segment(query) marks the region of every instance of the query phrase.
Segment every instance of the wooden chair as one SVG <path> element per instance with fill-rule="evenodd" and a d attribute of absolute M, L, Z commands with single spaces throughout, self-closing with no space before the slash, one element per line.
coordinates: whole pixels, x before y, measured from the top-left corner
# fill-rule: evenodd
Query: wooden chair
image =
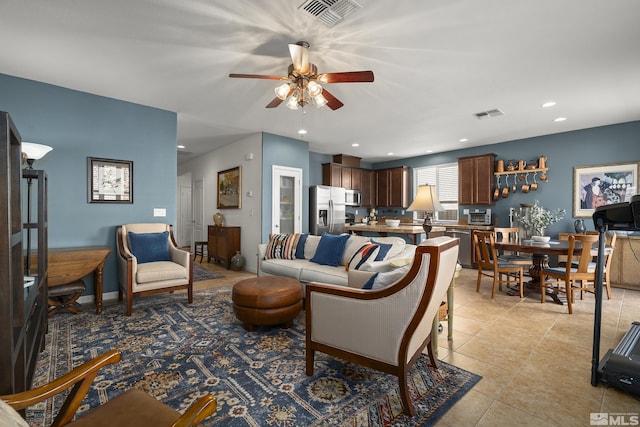
<path fill-rule="evenodd" d="M 459 239 L 447 237 L 438 237 L 418 246 L 408 272 L 396 282 L 382 289 L 369 290 L 315 283 L 306 284 L 306 373 L 313 376 L 315 351 L 320 351 L 327 354 L 397 376 L 399 381 L 400 395 L 405 414 L 413 416 L 413 407 L 409 395 L 407 375 L 426 347 L 432 365 L 437 369 L 437 363 L 434 353 L 431 332 L 433 321 L 446 294 L 456 269 L 459 245 Z"/>
<path fill-rule="evenodd" d="M 520 298 L 523 298 L 523 278 L 524 274 L 522 265 L 514 264 L 507 262 L 501 262 L 498 258 L 495 246 L 495 239 L 494 232 L 490 231 L 482 231 L 474 230 L 473 235 L 473 239 L 476 252 L 477 264 L 478 271 L 476 292 L 479 292 L 482 276 L 492 277 L 493 279 L 491 298 L 495 298 L 496 286 L 502 291 L 502 284 L 516 283 L 516 278 L 518 281 Z M 506 276 L 506 280 L 502 278 Z"/>
<path fill-rule="evenodd" d="M 590 271 L 589 266 L 592 261 L 592 248 L 594 244 L 598 242 L 598 236 L 593 234 L 569 234 L 568 239 L 569 245 L 567 258 L 564 267 L 545 268 L 540 272 L 541 280 L 541 303 L 545 303 L 546 294 L 544 289 L 549 288 L 566 294 L 569 314 L 572 314 L 572 304 L 574 301 L 574 292 L 579 290 L 582 291 L 589 290 L 588 283 L 595 283 L 595 268 Z M 579 256 L 573 254 L 576 245 L 575 242 L 579 242 L 582 246 Z"/>
<path fill-rule="evenodd" d="M 178 248 L 173 235 L 173 229 L 170 224 L 156 223 L 142 223 L 117 226 L 117 240 L 119 292 L 119 300 L 123 300 L 123 293 L 126 298 L 126 315 L 130 316 L 132 312 L 133 297 L 187 289 L 188 304 L 193 302 L 193 264 L 190 252 Z"/>
<path fill-rule="evenodd" d="M 22 410 L 72 388 L 51 426 L 96 427 L 108 426 L 129 427 L 181 427 L 196 426 L 216 411 L 217 403 L 214 396 L 207 395 L 194 402 L 182 415 L 143 391 L 136 389 L 129 389 L 74 421 L 73 418 L 101 368 L 119 361 L 121 356 L 117 350 L 111 350 L 95 358 L 86 362 L 65 375 L 47 384 L 31 390 L 11 395 L 0 396 L 0 399 L 7 403 L 16 411 Z"/>
<path fill-rule="evenodd" d="M 532 266 L 532 257 L 529 253 L 524 255 L 514 252 L 505 251 L 498 254 L 498 261 L 513 264 L 528 266 Z M 516 227 L 494 227 L 495 239 L 498 242 L 502 242 L 506 243 L 511 242 L 518 242 L 519 238 L 519 229 Z"/>

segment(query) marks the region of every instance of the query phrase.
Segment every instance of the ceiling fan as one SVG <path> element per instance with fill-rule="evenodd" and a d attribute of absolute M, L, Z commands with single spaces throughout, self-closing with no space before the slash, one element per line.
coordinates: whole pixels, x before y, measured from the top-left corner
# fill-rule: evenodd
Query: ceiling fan
<path fill-rule="evenodd" d="M 333 110 L 341 108 L 344 104 L 324 88 L 322 84 L 339 83 L 374 82 L 374 76 L 372 71 L 363 71 L 328 73 L 318 74 L 316 65 L 309 62 L 309 43 L 302 41 L 288 44 L 292 62 L 289 66 L 287 76 L 244 74 L 230 73 L 229 78 L 249 78 L 287 81 L 275 88 L 276 97 L 265 108 L 276 108 L 286 99 L 286 106 L 291 109 L 298 109 L 310 103 L 319 108 L 326 105 Z"/>

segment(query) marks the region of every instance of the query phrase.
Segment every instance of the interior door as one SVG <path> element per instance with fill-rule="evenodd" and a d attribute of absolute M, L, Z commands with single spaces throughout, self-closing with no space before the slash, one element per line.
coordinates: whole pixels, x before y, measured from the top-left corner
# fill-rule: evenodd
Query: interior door
<path fill-rule="evenodd" d="M 277 234 L 285 234 L 300 233 L 302 229 L 302 169 L 274 165 L 272 168 L 272 192 L 273 196 L 272 211 L 272 233 Z"/>
<path fill-rule="evenodd" d="M 180 194 L 180 215 L 181 231 L 178 241 L 180 245 L 184 247 L 188 246 L 192 247 L 193 237 L 192 212 L 192 190 L 190 186 L 186 185 L 181 185 Z"/>
<path fill-rule="evenodd" d="M 207 241 L 207 237 L 204 222 L 204 204 L 203 200 L 204 196 L 203 190 L 204 186 L 203 180 L 198 180 L 193 182 L 193 188 L 192 192 L 193 202 L 193 231 L 194 241 Z"/>

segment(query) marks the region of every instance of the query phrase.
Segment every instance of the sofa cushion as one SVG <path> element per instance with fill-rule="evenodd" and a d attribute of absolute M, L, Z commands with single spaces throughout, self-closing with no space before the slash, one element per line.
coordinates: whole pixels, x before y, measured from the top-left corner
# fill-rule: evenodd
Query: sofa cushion
<path fill-rule="evenodd" d="M 387 237 L 375 237 L 372 241 L 373 243 L 382 244 L 393 244 L 384 258 L 386 260 L 394 258 L 404 250 L 407 245 L 406 241 L 403 238 L 395 236 L 391 236 Z"/>
<path fill-rule="evenodd" d="M 183 279 L 187 279 L 189 274 L 186 268 L 179 264 L 169 261 L 159 261 L 155 262 L 150 262 L 138 265 L 136 277 L 136 282 L 140 284 L 143 283 L 166 280 Z"/>
<path fill-rule="evenodd" d="M 300 273 L 303 267 L 311 263 L 307 260 L 297 260 L 268 259 L 270 260 L 263 260 L 261 264 L 261 270 L 265 273 L 272 275 L 290 277 L 300 281 Z"/>
<path fill-rule="evenodd" d="M 323 265 L 338 266 L 340 263 L 349 235 L 332 235 L 325 232 L 322 235 L 315 253 L 311 261 L 315 263 Z"/>
<path fill-rule="evenodd" d="M 327 265 L 323 265 L 312 263 L 308 263 L 300 272 L 300 276 L 299 281 L 304 283 L 311 282 L 316 282 L 333 284 L 343 286 L 348 286 L 348 274 L 343 267 L 335 267 Z"/>
<path fill-rule="evenodd" d="M 347 241 L 343 255 L 340 261 L 340 265 L 347 265 L 355 253 L 365 244 L 370 242 L 370 238 L 365 236 L 351 235 Z"/>
<path fill-rule="evenodd" d="M 363 264 L 370 260 L 374 260 L 378 252 L 379 252 L 380 246 L 376 244 L 370 243 L 366 243 L 359 248 L 353 255 L 345 266 L 346 271 L 359 269 Z"/>
<path fill-rule="evenodd" d="M 299 240 L 301 235 L 296 233 L 297 234 L 271 234 L 266 250 L 265 259 L 295 259 Z"/>
<path fill-rule="evenodd" d="M 379 272 L 375 274 L 363 285 L 363 289 L 374 289 L 372 290 L 381 289 L 387 287 L 395 283 L 403 277 L 409 272 L 411 265 L 407 265 L 387 272 Z"/>
<path fill-rule="evenodd" d="M 168 242 L 169 236 L 168 230 L 163 232 L 153 233 L 140 233 L 128 232 L 129 245 L 132 253 L 136 258 L 138 264 L 159 261 L 170 261 L 169 248 Z"/>

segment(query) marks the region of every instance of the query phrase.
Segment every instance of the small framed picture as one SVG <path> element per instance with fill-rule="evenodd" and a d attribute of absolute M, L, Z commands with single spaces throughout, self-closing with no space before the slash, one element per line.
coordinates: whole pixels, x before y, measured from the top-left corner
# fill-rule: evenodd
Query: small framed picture
<path fill-rule="evenodd" d="M 133 203 L 133 162 L 131 161 L 109 159 L 88 157 L 88 173 L 88 203 Z"/>
<path fill-rule="evenodd" d="M 217 193 L 217 209 L 234 208 L 241 208 L 241 166 L 230 169 L 218 172 Z"/>
<path fill-rule="evenodd" d="M 574 167 L 573 214 L 575 218 L 585 217 L 591 217 L 597 207 L 616 203 L 629 202 L 631 198 L 637 191 L 638 169 L 638 163 L 624 163 L 620 164 L 611 164 L 588 166 L 580 166 Z"/>

